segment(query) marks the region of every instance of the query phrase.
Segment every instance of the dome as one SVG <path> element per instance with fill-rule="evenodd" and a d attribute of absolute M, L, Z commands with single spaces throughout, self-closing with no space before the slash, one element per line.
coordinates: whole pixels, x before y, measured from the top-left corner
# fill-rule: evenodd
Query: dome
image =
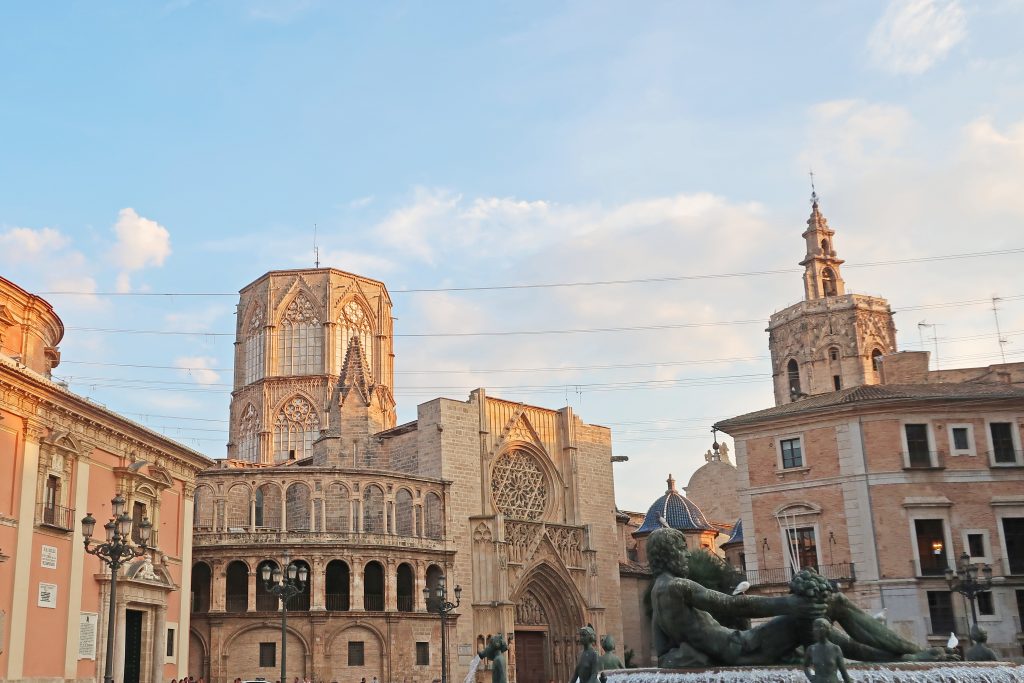
<path fill-rule="evenodd" d="M 663 526 L 661 520 L 664 519 L 669 527 L 683 531 L 719 531 L 707 519 L 704 514 L 698 506 L 676 490 L 674 478 L 669 474 L 667 491 L 651 505 L 640 528 L 634 534 L 641 534 L 649 533 Z"/>
<path fill-rule="evenodd" d="M 742 544 L 743 540 L 743 528 L 741 518 L 735 524 L 732 530 L 732 532 L 728 540 L 722 544 L 722 547 L 734 544 Z"/>

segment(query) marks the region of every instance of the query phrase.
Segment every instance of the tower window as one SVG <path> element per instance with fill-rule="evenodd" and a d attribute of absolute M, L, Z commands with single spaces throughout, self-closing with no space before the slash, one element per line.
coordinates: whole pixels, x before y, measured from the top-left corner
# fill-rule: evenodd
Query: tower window
<path fill-rule="evenodd" d="M 839 352 L 837 348 L 834 347 L 829 349 L 829 359 L 832 361 L 837 361 L 839 357 Z"/>
<path fill-rule="evenodd" d="M 823 239 L 821 242 L 821 249 L 823 253 L 823 254 L 828 255 L 830 252 L 829 245 L 827 240 Z"/>
<path fill-rule="evenodd" d="M 824 296 L 828 297 L 837 295 L 836 277 L 833 271 L 829 268 L 825 268 L 822 272 L 822 283 Z"/>
<path fill-rule="evenodd" d="M 879 370 L 879 359 L 883 356 L 882 351 L 876 348 L 872 351 L 871 356 L 872 369 L 876 372 L 880 371 Z"/>
<path fill-rule="evenodd" d="M 791 396 L 795 396 L 801 393 L 799 369 L 798 365 L 794 358 L 788 362 L 787 368 L 788 382 Z"/>
<path fill-rule="evenodd" d="M 833 379 L 834 389 L 838 390 L 842 388 L 841 383 L 841 379 L 840 375 L 833 375 Z"/>

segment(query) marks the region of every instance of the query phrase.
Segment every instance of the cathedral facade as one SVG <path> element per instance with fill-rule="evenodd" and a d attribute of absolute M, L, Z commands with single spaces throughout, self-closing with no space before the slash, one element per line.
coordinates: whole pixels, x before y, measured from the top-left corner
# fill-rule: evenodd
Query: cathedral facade
<path fill-rule="evenodd" d="M 584 423 L 568 408 L 554 410 L 502 400 L 477 389 L 464 401 L 440 398 L 418 405 L 416 420 L 398 426 L 394 413 L 392 304 L 384 284 L 334 269 L 271 271 L 242 290 L 239 305 L 228 461 L 200 475 L 196 498 L 192 591 L 191 674 L 215 682 L 259 676 L 276 681 L 280 665 L 280 611 L 259 574 L 265 565 L 298 564 L 309 572 L 304 592 L 288 602 L 287 675 L 324 680 L 430 681 L 441 678 L 441 621 L 422 594 L 444 582 L 453 601 L 455 585 L 462 587 L 461 602 L 450 617 L 447 636 L 448 675 L 464 678 L 476 652 L 493 633 L 511 634 L 510 678 L 527 683 L 569 679 L 575 663 L 575 631 L 586 622 L 622 641 L 617 539 L 609 429 Z"/>

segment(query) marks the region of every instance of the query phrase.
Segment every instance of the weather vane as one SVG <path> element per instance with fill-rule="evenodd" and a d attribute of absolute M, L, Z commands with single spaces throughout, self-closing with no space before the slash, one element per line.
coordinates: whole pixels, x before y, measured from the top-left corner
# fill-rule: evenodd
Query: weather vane
<path fill-rule="evenodd" d="M 812 205 L 816 206 L 818 202 L 818 198 L 814 182 L 814 173 L 812 168 L 809 172 L 812 191 L 811 197 Z"/>

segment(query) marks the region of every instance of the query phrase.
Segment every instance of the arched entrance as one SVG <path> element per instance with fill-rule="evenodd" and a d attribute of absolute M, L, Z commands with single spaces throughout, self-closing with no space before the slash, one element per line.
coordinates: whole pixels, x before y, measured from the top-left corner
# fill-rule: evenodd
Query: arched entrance
<path fill-rule="evenodd" d="M 586 623 L 585 611 L 575 586 L 565 579 L 550 564 L 542 563 L 530 571 L 516 592 L 515 661 L 517 683 L 547 683 L 551 680 L 568 681 L 575 667 L 576 645 L 576 634 L 579 628 Z"/>

